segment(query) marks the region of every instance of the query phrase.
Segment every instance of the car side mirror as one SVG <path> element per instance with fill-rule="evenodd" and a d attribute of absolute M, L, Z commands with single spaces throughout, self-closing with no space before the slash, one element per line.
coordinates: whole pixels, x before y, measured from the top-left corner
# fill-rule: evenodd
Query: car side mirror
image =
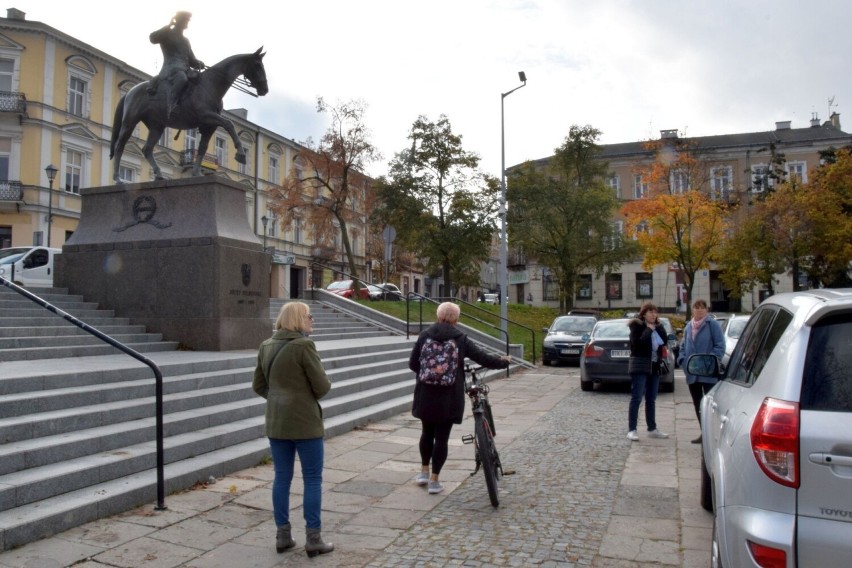
<path fill-rule="evenodd" d="M 542 330 L 543 333 L 547 333 L 549 332 L 549 328 L 545 327 L 543 327 Z"/>
<path fill-rule="evenodd" d="M 702 377 L 710 377 L 717 378 L 721 377 L 723 370 L 718 358 L 712 354 L 695 354 L 689 357 L 686 367 L 686 372 L 691 375 Z"/>
<path fill-rule="evenodd" d="M 582 335 L 582 338 L 585 343 L 586 342 L 589 340 L 590 336 L 589 332 Z"/>
<path fill-rule="evenodd" d="M 671 341 L 677 341 L 677 337 L 674 333 L 670 333 L 669 335 L 668 333 L 668 340 Z"/>

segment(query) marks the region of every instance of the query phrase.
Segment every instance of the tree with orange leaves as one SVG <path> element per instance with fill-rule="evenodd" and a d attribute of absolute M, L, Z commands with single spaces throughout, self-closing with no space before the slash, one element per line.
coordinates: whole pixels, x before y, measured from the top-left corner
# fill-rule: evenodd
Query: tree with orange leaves
<path fill-rule="evenodd" d="M 317 112 L 331 114 L 331 125 L 317 145 L 306 143 L 306 148 L 297 157 L 300 174 L 295 171 L 286 179 L 283 185 L 270 191 L 270 209 L 277 213 L 283 226 L 289 226 L 297 219 L 307 221 L 318 246 L 330 247 L 338 228 L 351 275 L 358 276 L 351 239 L 363 231 L 351 226 L 364 225 L 366 194 L 369 190 L 370 178 L 364 173 L 366 166 L 382 156 L 370 141 L 369 131 L 363 121 L 367 106 L 361 101 L 340 102 L 331 106 L 321 97 L 317 98 Z"/>
<path fill-rule="evenodd" d="M 627 226 L 635 235 L 644 252 L 643 267 L 647 270 L 658 264 L 676 265 L 682 272 L 687 293 L 687 320 L 691 317 L 692 292 L 695 282 L 695 273 L 709 267 L 723 240 L 726 227 L 726 209 L 722 202 L 711 199 L 706 191 L 709 167 L 695 147 L 686 141 L 675 138 L 649 142 L 646 146 L 655 159 L 637 171 L 647 184 L 647 194 L 624 205 L 621 211 L 627 219 Z"/>

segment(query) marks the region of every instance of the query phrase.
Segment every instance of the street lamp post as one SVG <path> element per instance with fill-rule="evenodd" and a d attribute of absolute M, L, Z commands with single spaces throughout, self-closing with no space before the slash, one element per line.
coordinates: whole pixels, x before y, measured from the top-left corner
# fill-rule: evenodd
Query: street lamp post
<path fill-rule="evenodd" d="M 261 221 L 263 229 L 263 248 L 265 254 L 267 250 L 266 242 L 267 238 L 267 225 L 269 220 L 267 216 L 261 216 Z"/>
<path fill-rule="evenodd" d="M 525 86 L 527 80 L 524 72 L 520 71 L 518 75 L 523 84 L 507 92 L 501 94 L 501 202 L 499 214 L 501 221 L 501 237 L 500 248 L 499 297 L 501 320 L 501 328 L 502 332 L 507 332 L 508 276 L 508 254 L 507 231 L 507 200 L 505 174 L 505 139 L 504 116 L 504 100 L 508 95 Z"/>
<path fill-rule="evenodd" d="M 52 189 L 53 183 L 58 171 L 56 167 L 51 164 L 44 169 L 49 182 L 48 205 L 48 212 L 47 221 L 48 225 L 46 246 L 50 248 L 51 240 L 52 212 Z"/>

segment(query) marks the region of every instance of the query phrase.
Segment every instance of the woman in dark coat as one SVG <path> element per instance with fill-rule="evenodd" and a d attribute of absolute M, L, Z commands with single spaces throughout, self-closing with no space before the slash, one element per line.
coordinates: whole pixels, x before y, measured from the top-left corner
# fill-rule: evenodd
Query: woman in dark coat
<path fill-rule="evenodd" d="M 447 386 L 427 384 L 416 378 L 412 415 L 422 421 L 422 431 L 419 445 L 422 469 L 416 478 L 417 485 L 428 485 L 429 494 L 438 494 L 444 489 L 439 480 L 439 474 L 448 456 L 448 442 L 453 424 L 461 424 L 465 409 L 464 370 L 464 358 L 469 358 L 481 365 L 490 368 L 508 368 L 512 356 L 496 356 L 486 353 L 456 327 L 460 314 L 460 308 L 451 301 L 438 305 L 435 323 L 421 333 L 410 355 L 409 368 L 419 376 L 421 369 L 421 352 L 427 339 L 433 339 L 439 342 L 454 340 L 458 350 L 458 360 L 455 364 L 456 377 L 452 385 Z M 429 472 L 430 462 L 432 467 L 431 476 Z"/>
<path fill-rule="evenodd" d="M 655 405 L 660 379 L 660 362 L 663 358 L 663 349 L 667 342 L 666 333 L 658 318 L 656 305 L 646 301 L 641 307 L 638 317 L 631 320 L 628 324 L 630 331 L 630 356 L 628 370 L 631 380 L 631 396 L 628 420 L 629 424 L 628 439 L 632 441 L 638 441 L 637 427 L 638 423 L 638 411 L 644 395 L 645 403 L 645 415 L 649 438 L 668 438 L 668 435 L 658 430 L 655 419 Z"/>

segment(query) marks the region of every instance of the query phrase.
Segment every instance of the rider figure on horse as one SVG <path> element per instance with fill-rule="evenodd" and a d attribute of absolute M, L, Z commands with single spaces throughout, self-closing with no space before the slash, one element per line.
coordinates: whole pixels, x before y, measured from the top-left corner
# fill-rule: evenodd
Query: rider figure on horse
<path fill-rule="evenodd" d="M 164 58 L 162 67 L 158 75 L 149 82 L 148 91 L 149 96 L 156 94 L 160 83 L 165 80 L 167 87 L 166 91 L 168 115 L 172 113 L 189 81 L 197 80 L 199 72 L 206 67 L 193 53 L 189 40 L 183 34 L 191 17 L 191 13 L 184 11 L 178 11 L 172 19 L 170 24 L 150 34 L 149 38 L 151 43 L 160 45 Z"/>

